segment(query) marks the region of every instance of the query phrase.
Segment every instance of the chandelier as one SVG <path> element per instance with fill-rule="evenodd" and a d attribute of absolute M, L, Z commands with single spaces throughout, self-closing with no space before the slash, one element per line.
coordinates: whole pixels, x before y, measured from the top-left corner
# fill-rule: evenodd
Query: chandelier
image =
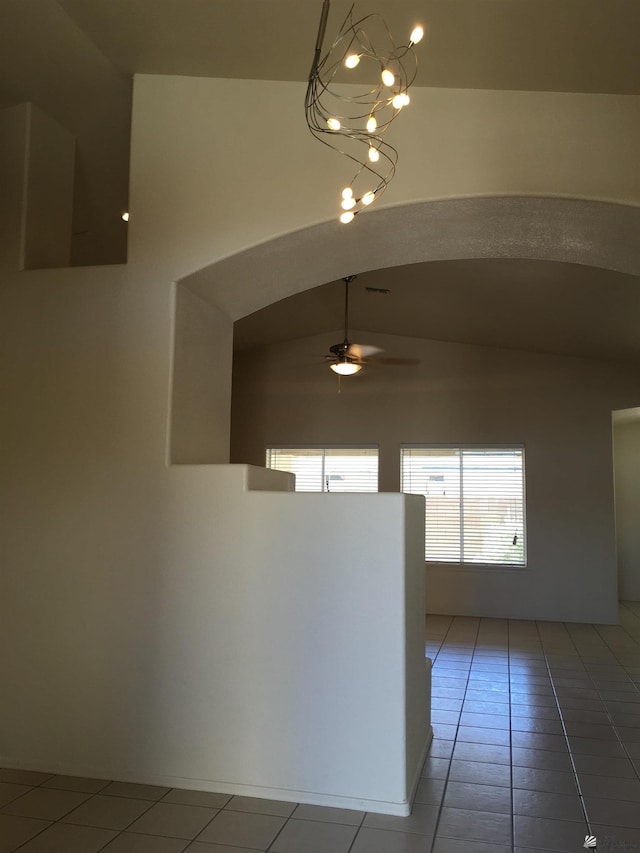
<path fill-rule="evenodd" d="M 324 0 L 305 101 L 305 113 L 308 126 L 315 138 L 347 157 L 355 166 L 355 172 L 349 183 L 342 191 L 339 202 L 342 210 L 339 221 L 346 223 L 381 196 L 394 175 L 398 157 L 396 149 L 382 138 L 391 123 L 410 101 L 408 89 L 415 79 L 417 62 L 413 48 L 423 37 L 423 27 L 415 26 L 406 45 L 396 45 L 384 20 L 375 12 L 354 20 L 353 5 L 331 46 L 323 56 L 322 49 L 329 10 L 330 0 Z M 360 65 L 365 78 L 375 81 L 366 87 L 349 79 Z"/>

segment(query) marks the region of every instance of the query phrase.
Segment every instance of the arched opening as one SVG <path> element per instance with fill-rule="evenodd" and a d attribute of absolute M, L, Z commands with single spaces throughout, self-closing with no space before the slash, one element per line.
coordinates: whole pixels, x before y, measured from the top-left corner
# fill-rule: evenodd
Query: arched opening
<path fill-rule="evenodd" d="M 351 273 L 440 260 L 497 258 L 523 258 L 586 265 L 638 276 L 640 272 L 640 208 L 591 200 L 544 197 L 482 197 L 441 200 L 381 209 L 359 219 L 351 228 L 328 222 L 284 235 L 238 253 L 181 279 L 177 286 L 170 454 L 172 462 L 223 462 L 228 460 L 231 381 L 232 322 L 278 300 Z"/>

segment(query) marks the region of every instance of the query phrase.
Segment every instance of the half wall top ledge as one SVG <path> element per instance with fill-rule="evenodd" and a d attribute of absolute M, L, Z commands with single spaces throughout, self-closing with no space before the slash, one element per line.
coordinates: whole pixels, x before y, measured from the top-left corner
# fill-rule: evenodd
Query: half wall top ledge
<path fill-rule="evenodd" d="M 523 258 L 567 262 L 640 275 L 640 207 L 586 199 L 528 196 L 492 196 L 437 200 L 383 208 L 360 217 L 352 227 L 331 221 L 308 227 L 265 242 L 214 263 L 181 279 L 179 283 L 237 320 L 283 298 L 352 273 L 429 261 L 483 258 Z M 255 287 L 238 287 L 238 282 L 252 282 Z"/>

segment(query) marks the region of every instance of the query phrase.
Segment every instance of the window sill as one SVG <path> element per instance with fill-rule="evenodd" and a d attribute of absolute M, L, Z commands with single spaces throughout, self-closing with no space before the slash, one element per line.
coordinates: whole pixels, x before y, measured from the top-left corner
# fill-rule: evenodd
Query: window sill
<path fill-rule="evenodd" d="M 491 572 L 500 571 L 505 571 L 511 573 L 515 571 L 527 571 L 529 567 L 525 564 L 496 564 L 474 563 L 458 563 L 430 561 L 425 561 L 425 567 L 439 570 L 461 572 L 468 572 L 487 571 Z"/>

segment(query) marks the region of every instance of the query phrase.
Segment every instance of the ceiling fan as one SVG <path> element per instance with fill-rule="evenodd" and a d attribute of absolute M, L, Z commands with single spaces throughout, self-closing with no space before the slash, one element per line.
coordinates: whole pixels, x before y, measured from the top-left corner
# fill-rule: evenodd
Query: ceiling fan
<path fill-rule="evenodd" d="M 416 359 L 380 357 L 383 350 L 375 346 L 352 343 L 348 340 L 348 322 L 349 284 L 355 279 L 357 275 L 350 275 L 343 278 L 345 285 L 345 302 L 344 321 L 345 331 L 344 340 L 330 347 L 330 353 L 325 356 L 329 364 L 330 369 L 341 376 L 353 375 L 361 370 L 364 365 L 372 363 L 394 365 L 414 365 L 420 362 Z"/>

